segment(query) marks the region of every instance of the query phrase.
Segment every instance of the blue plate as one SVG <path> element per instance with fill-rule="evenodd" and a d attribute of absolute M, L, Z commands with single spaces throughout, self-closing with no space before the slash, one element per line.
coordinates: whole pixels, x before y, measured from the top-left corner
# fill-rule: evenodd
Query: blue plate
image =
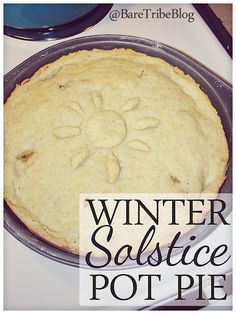
<path fill-rule="evenodd" d="M 4 4 L 4 34 L 15 38 L 27 40 L 51 40 L 68 37 L 79 33 L 98 23 L 109 11 L 113 4 Z"/>
<path fill-rule="evenodd" d="M 25 28 L 29 29 L 42 28 L 50 27 L 68 23 L 84 16 L 96 8 L 99 4 L 4 4 L 4 24 L 11 27 L 18 28 Z"/>

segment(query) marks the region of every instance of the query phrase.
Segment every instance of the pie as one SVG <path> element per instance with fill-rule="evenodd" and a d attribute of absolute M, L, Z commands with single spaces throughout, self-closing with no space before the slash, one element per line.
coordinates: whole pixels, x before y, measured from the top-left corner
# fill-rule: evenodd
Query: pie
<path fill-rule="evenodd" d="M 64 250 L 78 254 L 80 250 L 79 243 L 79 193 L 217 193 L 225 179 L 228 159 L 228 146 L 220 118 L 206 95 L 192 78 L 163 60 L 127 49 L 99 50 L 95 49 L 90 51 L 79 51 L 60 58 L 54 62 L 43 67 L 31 77 L 15 88 L 5 105 L 5 198 L 10 207 L 28 228 L 40 237 Z M 162 242 L 169 241 L 166 229 Z"/>

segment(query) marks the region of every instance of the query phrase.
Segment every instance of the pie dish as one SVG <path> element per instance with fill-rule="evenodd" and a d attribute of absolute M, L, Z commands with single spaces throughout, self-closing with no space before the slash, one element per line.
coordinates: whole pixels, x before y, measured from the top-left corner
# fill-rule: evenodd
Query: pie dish
<path fill-rule="evenodd" d="M 127 49 L 119 49 L 107 50 L 95 49 L 91 51 L 79 51 L 60 58 L 54 62 L 43 67 L 14 90 L 5 105 L 5 199 L 14 212 L 30 230 L 47 241 L 69 252 L 80 253 L 79 242 L 79 227 L 78 198 L 79 193 L 217 193 L 225 179 L 228 159 L 228 146 L 220 119 L 208 98 L 190 76 L 161 59 L 152 57 Z M 163 244 L 168 242 L 166 234 L 163 239 Z"/>

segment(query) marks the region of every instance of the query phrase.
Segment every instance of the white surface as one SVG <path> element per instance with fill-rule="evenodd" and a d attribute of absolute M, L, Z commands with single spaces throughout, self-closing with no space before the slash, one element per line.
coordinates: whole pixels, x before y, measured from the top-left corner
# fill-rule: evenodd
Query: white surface
<path fill-rule="evenodd" d="M 20 309 L 76 309 L 78 305 L 78 270 L 74 268 L 60 264 L 43 257 L 27 248 L 15 239 L 5 231 L 5 310 Z M 230 82 L 232 67 L 230 58 L 211 31 L 191 5 L 181 5 L 184 10 L 195 12 L 195 22 L 189 23 L 185 20 L 134 19 L 128 20 L 120 20 L 116 22 L 111 22 L 108 15 L 94 27 L 79 35 L 74 36 L 70 38 L 92 35 L 101 34 L 126 34 L 149 38 L 162 42 L 178 49 L 188 54 Z M 65 40 L 45 42 L 28 42 L 4 36 L 5 67 L 4 72 L 6 73 L 31 55 L 51 45 Z M 141 11 L 144 5 L 126 4 L 114 5 L 112 9 L 128 8 L 131 11 Z M 175 4 L 169 5 L 151 4 L 153 5 L 145 5 L 145 8 L 152 8 L 154 11 L 160 7 L 166 11 L 172 8 L 180 6 Z"/>
<path fill-rule="evenodd" d="M 5 231 L 4 238 L 5 245 L 4 252 L 5 259 L 4 262 L 4 271 L 5 275 L 4 282 L 4 308 L 8 310 L 61 310 L 76 309 L 78 306 L 78 290 L 79 284 L 78 269 L 60 264 L 50 260 L 34 252 L 22 244 Z"/>
<path fill-rule="evenodd" d="M 232 79 L 232 70 L 231 59 L 215 36 L 199 15 L 192 5 L 179 5 L 175 4 L 169 5 L 152 4 L 152 5 L 131 4 L 113 5 L 112 10 L 126 8 L 130 11 L 141 11 L 143 7 L 150 8 L 154 11 L 160 7 L 167 12 L 172 8 L 177 8 L 181 7 L 188 12 L 195 12 L 195 22 L 189 23 L 185 20 L 181 19 L 175 20 L 169 19 L 122 19 L 112 22 L 108 15 L 101 21 L 93 27 L 83 33 L 69 38 L 75 38 L 83 36 L 102 34 L 126 34 L 148 38 L 162 42 L 180 50 L 188 54 L 230 82 Z M 27 42 L 4 36 L 5 56 L 5 73 L 33 54 L 49 46 L 68 39 L 46 42 Z"/>

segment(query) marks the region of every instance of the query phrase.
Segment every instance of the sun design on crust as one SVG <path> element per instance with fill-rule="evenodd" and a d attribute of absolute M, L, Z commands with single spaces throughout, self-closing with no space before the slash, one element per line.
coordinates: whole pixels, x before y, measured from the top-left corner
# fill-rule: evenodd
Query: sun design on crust
<path fill-rule="evenodd" d="M 79 152 L 72 157 L 71 162 L 72 168 L 76 169 L 86 163 L 86 161 L 89 157 L 91 148 L 98 149 L 106 149 L 108 152 L 106 159 L 105 165 L 107 173 L 107 179 L 110 184 L 114 184 L 119 177 L 121 169 L 119 158 L 118 156 L 114 154 L 113 149 L 122 144 L 127 136 L 128 132 L 125 117 L 126 112 L 138 109 L 140 102 L 140 97 L 135 97 L 127 99 L 124 103 L 121 104 L 119 112 L 112 109 L 105 109 L 102 92 L 94 91 L 90 93 L 91 99 L 94 109 L 92 113 L 86 122 L 84 128 L 90 147 L 81 148 Z M 64 139 L 81 135 L 81 115 L 83 114 L 83 110 L 80 105 L 79 101 L 74 94 L 71 94 L 69 90 L 69 97 L 72 101 L 72 105 L 63 106 L 58 114 L 58 118 L 56 126 L 53 131 L 54 136 L 60 139 Z M 144 130 L 157 127 L 159 123 L 159 119 L 152 117 L 144 117 L 133 122 L 130 127 L 135 130 Z M 127 141 L 127 145 L 130 149 L 145 152 L 150 152 L 150 147 L 145 143 L 137 138 L 133 140 Z M 70 121 L 70 125 L 65 125 L 65 121 Z"/>

